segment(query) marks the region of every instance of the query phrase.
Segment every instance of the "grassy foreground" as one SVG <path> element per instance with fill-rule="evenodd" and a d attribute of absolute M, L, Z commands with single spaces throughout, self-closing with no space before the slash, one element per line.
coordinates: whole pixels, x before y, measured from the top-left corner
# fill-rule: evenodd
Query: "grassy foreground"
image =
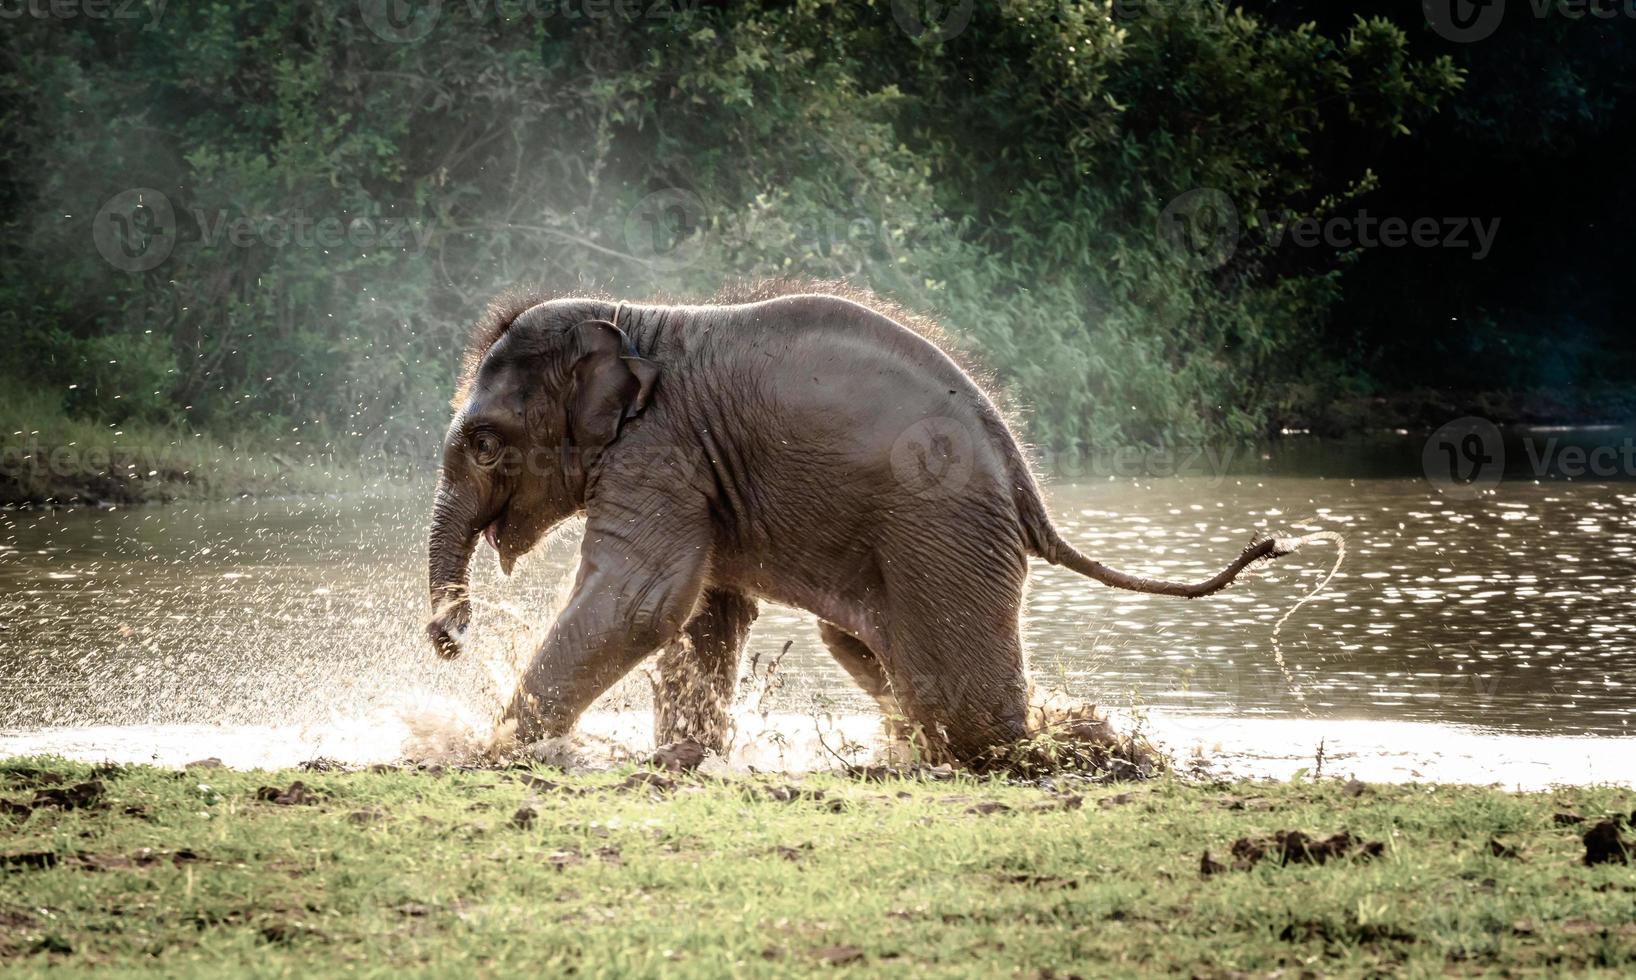
<path fill-rule="evenodd" d="M 1336 974 L 1627 971 L 1636 966 L 1636 870 L 1617 862 L 1586 866 L 1583 834 L 1603 817 L 1631 812 L 1633 793 L 1603 787 L 1521 795 L 1480 788 L 1344 785 L 1337 782 L 1200 784 L 1167 778 L 1143 784 L 1026 786 L 966 779 L 710 778 L 621 772 L 567 776 L 553 770 L 304 772 L 120 769 L 37 759 L 0 762 L 0 968 L 21 975 L 109 967 L 187 975 L 329 973 L 403 974 L 781 975 L 840 970 L 899 975 L 1127 975 L 1132 972 Z M 1321 838 L 1345 829 L 1355 837 L 1323 864 L 1281 859 L 1274 833 L 1296 829 Z M 1270 851 L 1250 865 L 1251 847 L 1236 840 L 1259 837 Z M 1204 850 L 1218 863 L 1214 875 L 1200 873 Z"/>

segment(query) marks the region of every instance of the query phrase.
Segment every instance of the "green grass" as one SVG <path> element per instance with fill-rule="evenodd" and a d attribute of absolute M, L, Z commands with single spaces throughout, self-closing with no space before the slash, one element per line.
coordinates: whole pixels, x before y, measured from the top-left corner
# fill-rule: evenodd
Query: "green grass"
<path fill-rule="evenodd" d="M 182 500 L 221 500 L 246 495 L 325 492 L 358 488 L 366 479 L 360 467 L 312 453 L 311 448 L 268 434 L 242 436 L 225 442 L 183 427 L 131 421 L 115 424 L 77 419 L 66 412 L 61 395 L 25 384 L 13 386 L 0 401 L 0 504 L 129 504 Z"/>
<path fill-rule="evenodd" d="M 1582 826 L 1557 824 L 1559 811 L 1595 818 L 1631 810 L 1630 791 L 1595 787 L 1538 795 L 1444 786 L 1371 787 L 1354 797 L 1336 783 L 1197 785 L 1169 778 L 1143 784 L 1041 788 L 971 780 L 859 782 L 836 777 L 683 779 L 672 789 L 625 785 L 628 772 L 567 777 L 550 770 L 320 773 L 137 769 L 100 771 L 54 759 L 0 763 L 0 798 L 29 803 L 54 772 L 71 784 L 96 776 L 106 791 L 91 807 L 0 817 L 0 966 L 19 975 L 110 967 L 188 975 L 356 972 L 378 974 L 780 975 L 841 969 L 896 975 L 1121 975 L 1133 972 L 1331 974 L 1629 970 L 1636 967 L 1636 873 L 1624 865 L 1583 866 Z M 1288 829 L 1324 835 L 1343 829 L 1385 845 L 1380 858 L 1282 866 L 1276 860 L 1202 877 L 1201 851 L 1226 859 L 1232 840 Z M 297 779 L 319 794 L 319 802 L 285 805 L 256 799 L 256 788 Z M 1516 858 L 1491 853 L 1491 837 L 1517 849 Z M 538 814 L 526 828 L 512 819 L 526 805 Z"/>

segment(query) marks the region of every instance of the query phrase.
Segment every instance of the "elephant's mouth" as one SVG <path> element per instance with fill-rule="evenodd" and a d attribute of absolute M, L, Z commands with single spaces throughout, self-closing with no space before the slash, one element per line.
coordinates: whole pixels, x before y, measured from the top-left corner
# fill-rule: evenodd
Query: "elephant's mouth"
<path fill-rule="evenodd" d="M 507 522 L 509 508 L 505 508 L 481 531 L 482 537 L 496 553 L 502 574 L 508 577 L 511 575 L 519 553 L 515 541 L 502 541 L 508 529 Z"/>

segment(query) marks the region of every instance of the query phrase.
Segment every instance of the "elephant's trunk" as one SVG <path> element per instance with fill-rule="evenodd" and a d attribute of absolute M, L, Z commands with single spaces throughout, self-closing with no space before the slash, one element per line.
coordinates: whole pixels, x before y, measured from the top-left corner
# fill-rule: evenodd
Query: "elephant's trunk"
<path fill-rule="evenodd" d="M 429 584 L 432 618 L 426 628 L 437 654 L 450 660 L 459 655 L 461 640 L 470 621 L 469 564 L 480 532 L 469 504 L 463 504 L 446 479 L 440 479 L 429 536 L 428 553 Z"/>

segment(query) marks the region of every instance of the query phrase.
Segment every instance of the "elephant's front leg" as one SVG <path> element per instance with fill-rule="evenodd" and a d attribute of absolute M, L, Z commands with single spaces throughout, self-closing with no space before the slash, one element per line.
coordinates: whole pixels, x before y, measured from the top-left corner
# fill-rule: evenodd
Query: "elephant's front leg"
<path fill-rule="evenodd" d="M 650 555 L 618 533 L 600 533 L 594 521 L 588 527 L 578 575 L 568 601 L 524 673 L 505 717 L 517 721 L 517 736 L 525 742 L 567 734 L 585 708 L 649 654 L 675 639 L 693 616 L 702 594 L 704 561 L 701 549 L 664 547 L 662 555 Z"/>
<path fill-rule="evenodd" d="M 706 592 L 695 616 L 687 623 L 682 635 L 663 651 L 658 660 L 659 678 L 655 693 L 655 744 L 662 745 L 687 737 L 718 753 L 724 751 L 728 726 L 728 711 L 734 695 L 741 650 L 758 610 L 755 600 L 736 592 L 714 589 Z"/>

